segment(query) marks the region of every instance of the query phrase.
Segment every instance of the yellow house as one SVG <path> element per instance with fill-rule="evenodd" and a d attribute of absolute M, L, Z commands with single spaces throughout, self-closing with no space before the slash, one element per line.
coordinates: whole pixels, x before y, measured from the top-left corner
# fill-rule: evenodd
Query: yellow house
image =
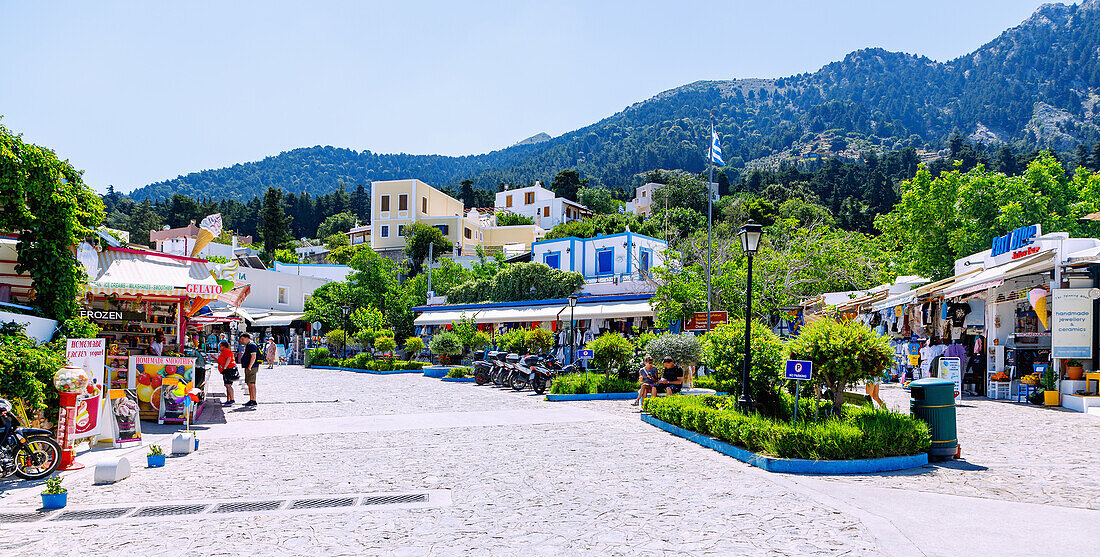
<path fill-rule="evenodd" d="M 502 249 L 505 244 L 517 249 L 521 244 L 523 250 L 529 250 L 532 243 L 542 238 L 546 232 L 535 225 L 524 225 L 500 227 L 495 225 L 495 215 L 481 215 L 475 209 L 466 214 L 462 202 L 417 179 L 377 181 L 372 182 L 372 220 L 369 231 L 372 248 L 380 252 L 403 250 L 405 243 L 405 227 L 417 222 L 438 228 L 455 246 L 455 255 L 474 255 L 477 246 L 484 246 L 490 250 Z"/>

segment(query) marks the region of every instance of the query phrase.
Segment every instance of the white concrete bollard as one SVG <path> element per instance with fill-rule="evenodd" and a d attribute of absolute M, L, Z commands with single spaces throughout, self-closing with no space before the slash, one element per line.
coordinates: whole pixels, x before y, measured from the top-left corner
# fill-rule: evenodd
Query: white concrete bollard
<path fill-rule="evenodd" d="M 94 484 L 98 485 L 114 483 L 128 477 L 131 472 L 130 464 L 126 457 L 120 457 L 101 460 L 96 463 L 94 471 Z"/>
<path fill-rule="evenodd" d="M 194 438 L 191 434 L 178 433 L 172 437 L 172 448 L 171 453 L 174 455 L 184 455 L 189 454 L 194 451 Z"/>

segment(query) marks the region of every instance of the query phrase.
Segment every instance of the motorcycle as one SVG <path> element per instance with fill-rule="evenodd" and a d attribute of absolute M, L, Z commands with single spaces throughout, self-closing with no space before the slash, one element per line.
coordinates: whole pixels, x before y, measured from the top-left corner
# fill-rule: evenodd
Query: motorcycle
<path fill-rule="evenodd" d="M 488 352 L 487 358 L 483 358 L 485 352 L 479 351 L 474 354 L 476 359 L 473 364 L 475 384 L 479 385 L 484 385 L 490 381 L 490 377 L 496 361 L 496 351 Z"/>
<path fill-rule="evenodd" d="M 55 471 L 60 462 L 62 449 L 53 438 L 50 430 L 25 427 L 13 411 L 11 403 L 4 399 L 0 399 L 0 478 L 12 475 L 29 480 L 36 480 L 48 477 Z"/>
<path fill-rule="evenodd" d="M 511 377 L 510 384 L 513 390 L 520 391 L 528 387 L 532 382 L 537 374 L 536 369 L 541 357 L 534 355 L 524 355 L 521 359 L 515 366 L 514 371 Z"/>
<path fill-rule="evenodd" d="M 536 365 L 534 377 L 532 379 L 532 388 L 538 394 L 543 394 L 550 384 L 555 376 L 570 373 L 576 373 L 580 371 L 580 366 L 577 361 L 563 368 L 558 360 L 550 355 L 544 355 L 541 360 L 541 365 Z"/>

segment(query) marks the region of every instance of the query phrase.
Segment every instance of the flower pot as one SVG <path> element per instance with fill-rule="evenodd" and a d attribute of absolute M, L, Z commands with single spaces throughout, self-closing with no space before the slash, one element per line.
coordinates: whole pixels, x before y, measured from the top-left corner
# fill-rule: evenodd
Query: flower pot
<path fill-rule="evenodd" d="M 1044 404 L 1047 406 L 1059 406 L 1059 392 L 1054 390 L 1048 390 L 1043 392 L 1044 396 Z"/>
<path fill-rule="evenodd" d="M 1083 366 L 1066 367 L 1067 379 L 1072 380 L 1079 380 L 1083 377 L 1084 371 Z"/>
<path fill-rule="evenodd" d="M 165 466 L 165 455 L 147 455 L 147 463 L 148 467 L 161 467 Z"/>
<path fill-rule="evenodd" d="M 42 500 L 42 507 L 45 509 L 59 509 L 65 507 L 67 503 L 67 491 L 59 494 L 41 494 Z"/>
<path fill-rule="evenodd" d="M 194 440 L 194 450 L 197 451 L 199 447 L 199 441 L 196 437 Z"/>

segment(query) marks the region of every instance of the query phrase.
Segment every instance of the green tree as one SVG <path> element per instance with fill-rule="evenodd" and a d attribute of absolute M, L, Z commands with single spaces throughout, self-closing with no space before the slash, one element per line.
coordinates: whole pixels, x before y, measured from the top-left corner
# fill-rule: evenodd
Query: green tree
<path fill-rule="evenodd" d="M 463 353 L 463 346 L 457 335 L 449 331 L 441 331 L 432 336 L 429 346 L 431 352 L 443 357 L 448 360 Z"/>
<path fill-rule="evenodd" d="M 610 189 L 598 187 L 583 187 L 577 191 L 577 200 L 596 214 L 610 214 L 617 213 L 621 203 L 613 195 Z"/>
<path fill-rule="evenodd" d="M 653 357 L 655 361 L 660 361 L 665 357 L 670 357 L 678 364 L 684 366 L 693 365 L 701 360 L 701 343 L 698 337 L 691 333 L 685 333 L 677 334 L 667 333 L 658 336 L 648 341 L 645 348 L 646 352 Z"/>
<path fill-rule="evenodd" d="M 611 332 L 607 332 L 597 337 L 587 344 L 586 348 L 593 350 L 593 361 L 596 367 L 604 370 L 607 375 L 614 371 L 618 373 L 623 373 L 634 352 L 634 347 L 631 342 L 620 334 Z"/>
<path fill-rule="evenodd" d="M 467 179 L 461 180 L 460 191 L 461 199 L 466 207 L 475 207 L 474 183 L 473 180 Z"/>
<path fill-rule="evenodd" d="M 772 411 L 779 400 L 778 391 L 783 383 L 784 344 L 771 329 L 762 323 L 753 321 L 751 338 L 752 358 L 750 370 L 750 395 L 762 410 Z M 731 394 L 740 394 L 744 360 L 745 334 L 745 321 L 733 320 L 727 324 L 720 325 L 701 337 L 702 361 L 713 370 L 715 379 L 728 385 Z"/>
<path fill-rule="evenodd" d="M 282 244 L 292 239 L 289 232 L 290 224 L 292 219 L 284 213 L 282 205 L 283 192 L 279 189 L 269 187 L 265 194 L 263 202 L 262 225 L 261 234 L 263 238 L 264 252 L 273 253 Z"/>
<path fill-rule="evenodd" d="M 429 246 L 433 246 L 432 251 L 433 261 L 445 253 L 453 251 L 453 243 L 443 235 L 438 228 L 420 223 L 415 223 L 405 227 L 406 244 L 404 253 L 412 261 L 413 269 L 412 275 L 418 274 L 429 254 Z"/>
<path fill-rule="evenodd" d="M 549 330 L 541 328 L 533 328 L 525 333 L 524 338 L 524 346 L 530 353 L 541 354 L 550 350 L 554 344 L 554 336 Z"/>
<path fill-rule="evenodd" d="M 328 249 L 333 250 L 346 246 L 350 246 L 350 240 L 346 234 L 337 232 L 324 237 L 325 239 L 325 245 Z"/>
<path fill-rule="evenodd" d="M 350 198 L 350 212 L 355 215 L 356 219 L 360 222 L 368 222 L 370 217 L 369 207 L 370 197 L 362 183 L 358 183 Z"/>
<path fill-rule="evenodd" d="M 46 317 L 63 321 L 74 315 L 78 307 L 77 298 L 87 279 L 86 274 L 73 255 L 72 248 L 81 241 L 91 238 L 105 216 L 103 202 L 83 183 L 81 173 L 65 161 L 60 161 L 51 150 L 23 142 L 20 136 L 14 135 L 0 125 L 0 231 L 19 231 L 20 240 L 16 247 L 18 259 L 15 272 L 27 272 L 33 279 L 35 294 L 33 303 Z"/>
<path fill-rule="evenodd" d="M 322 238 L 327 238 L 334 234 L 347 232 L 356 225 L 357 219 L 356 215 L 350 212 L 343 212 L 327 217 L 317 229 L 317 237 Z"/>
<path fill-rule="evenodd" d="M 296 264 L 300 263 L 299 257 L 295 251 L 288 249 L 277 249 L 274 253 L 273 257 L 275 261 L 288 264 Z"/>
<path fill-rule="evenodd" d="M 556 196 L 575 201 L 579 201 L 578 194 L 579 190 L 588 186 L 589 182 L 588 178 L 582 179 L 577 171 L 572 169 L 566 169 L 558 172 L 554 178 L 549 189 L 554 192 Z M 587 204 L 581 201 L 582 204 Z"/>
<path fill-rule="evenodd" d="M 893 362 L 893 351 L 888 344 L 887 337 L 879 336 L 867 326 L 855 321 L 822 318 L 812 321 L 802 328 L 798 336 L 787 343 L 791 359 L 812 361 L 814 369 L 814 381 L 832 393 L 834 414 L 839 415 L 843 406 L 845 390 L 861 382 L 882 374 Z"/>
<path fill-rule="evenodd" d="M 417 357 L 424 350 L 425 346 L 423 340 L 418 337 L 415 336 L 406 338 L 404 346 L 406 360 L 411 360 Z"/>

